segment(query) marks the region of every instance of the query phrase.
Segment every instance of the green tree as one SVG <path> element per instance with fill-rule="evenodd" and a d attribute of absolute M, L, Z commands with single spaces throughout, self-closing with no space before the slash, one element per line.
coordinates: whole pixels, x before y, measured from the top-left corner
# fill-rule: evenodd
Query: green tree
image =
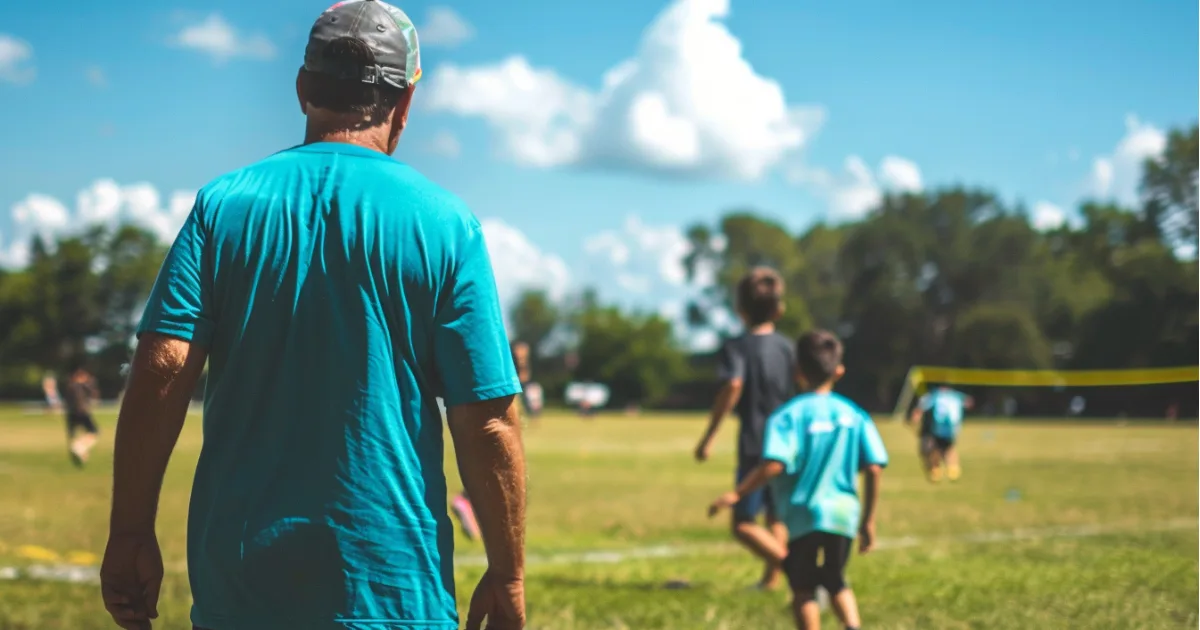
<path fill-rule="evenodd" d="M 575 318 L 579 342 L 577 350 L 579 361 L 574 376 L 576 380 L 591 380 L 609 385 L 613 403 L 618 405 L 630 402 L 652 405 L 663 400 L 672 386 L 687 376 L 688 368 L 686 357 L 676 342 L 670 322 L 656 315 L 628 314 L 614 306 L 603 306 L 588 300 Z"/>
<path fill-rule="evenodd" d="M 1197 221 L 1200 210 L 1198 199 L 1198 162 L 1200 154 L 1200 129 L 1194 123 L 1190 129 L 1176 129 L 1169 133 L 1167 145 L 1161 158 L 1148 160 L 1145 164 L 1141 185 L 1143 193 L 1147 199 L 1147 217 L 1160 226 L 1168 242 L 1174 247 L 1189 246 L 1194 255 L 1197 242 Z"/>
<path fill-rule="evenodd" d="M 509 317 L 515 338 L 527 343 L 536 351 L 544 349 L 544 345 L 561 322 L 561 314 L 558 307 L 550 300 L 545 291 L 531 290 L 522 292 L 510 310 Z"/>

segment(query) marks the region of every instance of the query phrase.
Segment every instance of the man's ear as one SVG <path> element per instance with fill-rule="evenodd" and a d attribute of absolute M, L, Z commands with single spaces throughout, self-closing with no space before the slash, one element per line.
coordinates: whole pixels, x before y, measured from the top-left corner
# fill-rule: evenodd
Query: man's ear
<path fill-rule="evenodd" d="M 846 371 L 844 365 L 839 364 L 835 370 L 834 375 L 834 380 L 836 381 L 841 379 L 845 375 Z"/>
<path fill-rule="evenodd" d="M 296 91 L 301 113 L 307 115 L 307 102 L 303 67 L 298 72 L 296 79 Z"/>
<path fill-rule="evenodd" d="M 415 85 L 410 85 L 407 89 L 403 90 L 393 111 L 392 116 L 389 134 L 388 153 L 391 154 L 395 152 L 400 136 L 407 124 L 407 120 L 411 106 L 413 93 L 415 89 Z"/>

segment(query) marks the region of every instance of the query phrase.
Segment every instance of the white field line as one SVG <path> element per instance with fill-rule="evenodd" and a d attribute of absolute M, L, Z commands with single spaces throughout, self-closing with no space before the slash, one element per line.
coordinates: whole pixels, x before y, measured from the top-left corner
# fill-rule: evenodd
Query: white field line
<path fill-rule="evenodd" d="M 1086 538 L 1110 534 L 1135 532 L 1139 533 L 1187 530 L 1197 530 L 1200 524 L 1196 518 L 1177 518 L 1151 523 L 1128 523 L 1092 524 L 970 533 L 956 536 L 928 537 L 905 537 L 879 540 L 876 549 L 881 551 L 912 548 L 941 544 L 994 544 L 1024 541 L 1069 538 Z M 543 554 L 528 554 L 526 561 L 529 566 L 591 564 L 615 564 L 627 561 L 684 557 L 703 554 L 740 552 L 740 547 L 730 543 L 712 543 L 685 545 L 663 545 L 614 550 L 597 550 Z M 97 583 L 99 570 L 96 566 L 36 564 L 24 567 L 0 567 L 0 580 L 22 579 L 82 583 Z M 459 567 L 477 567 L 486 565 L 486 557 L 481 554 L 467 554 L 456 557 L 455 565 Z M 184 567 L 170 567 L 169 572 L 183 572 Z"/>

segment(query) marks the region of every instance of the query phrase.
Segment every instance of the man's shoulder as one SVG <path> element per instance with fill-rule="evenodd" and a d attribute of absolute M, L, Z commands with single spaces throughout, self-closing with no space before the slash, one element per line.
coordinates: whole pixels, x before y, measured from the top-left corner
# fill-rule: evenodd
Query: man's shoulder
<path fill-rule="evenodd" d="M 329 191 L 341 188 L 354 189 L 367 196 L 419 210 L 415 215 L 426 221 L 438 223 L 442 228 L 458 225 L 472 229 L 479 229 L 479 221 L 461 199 L 408 165 L 383 155 L 368 157 L 352 156 L 356 161 L 354 168 L 342 170 L 345 181 L 323 188 Z M 198 203 L 204 205 L 223 200 L 230 195 L 265 192 L 261 186 L 278 181 L 281 185 L 294 184 L 295 180 L 288 177 L 292 173 L 314 167 L 322 168 L 329 155 L 317 152 L 299 151 L 294 148 L 281 151 L 235 170 L 227 172 L 215 178 L 202 187 L 198 193 Z"/>

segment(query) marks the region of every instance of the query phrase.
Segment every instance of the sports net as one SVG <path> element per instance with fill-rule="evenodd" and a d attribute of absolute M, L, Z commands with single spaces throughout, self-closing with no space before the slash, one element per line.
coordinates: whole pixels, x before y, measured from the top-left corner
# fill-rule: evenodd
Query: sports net
<path fill-rule="evenodd" d="M 1050 370 L 999 370 L 929 366 L 915 366 L 910 369 L 897 401 L 893 416 L 895 420 L 902 420 L 915 399 L 924 393 L 928 384 L 933 383 L 946 385 L 1021 388 L 1101 388 L 1196 383 L 1200 377 L 1200 366 L 1131 369 L 1125 370 L 1088 370 L 1072 371 Z"/>

